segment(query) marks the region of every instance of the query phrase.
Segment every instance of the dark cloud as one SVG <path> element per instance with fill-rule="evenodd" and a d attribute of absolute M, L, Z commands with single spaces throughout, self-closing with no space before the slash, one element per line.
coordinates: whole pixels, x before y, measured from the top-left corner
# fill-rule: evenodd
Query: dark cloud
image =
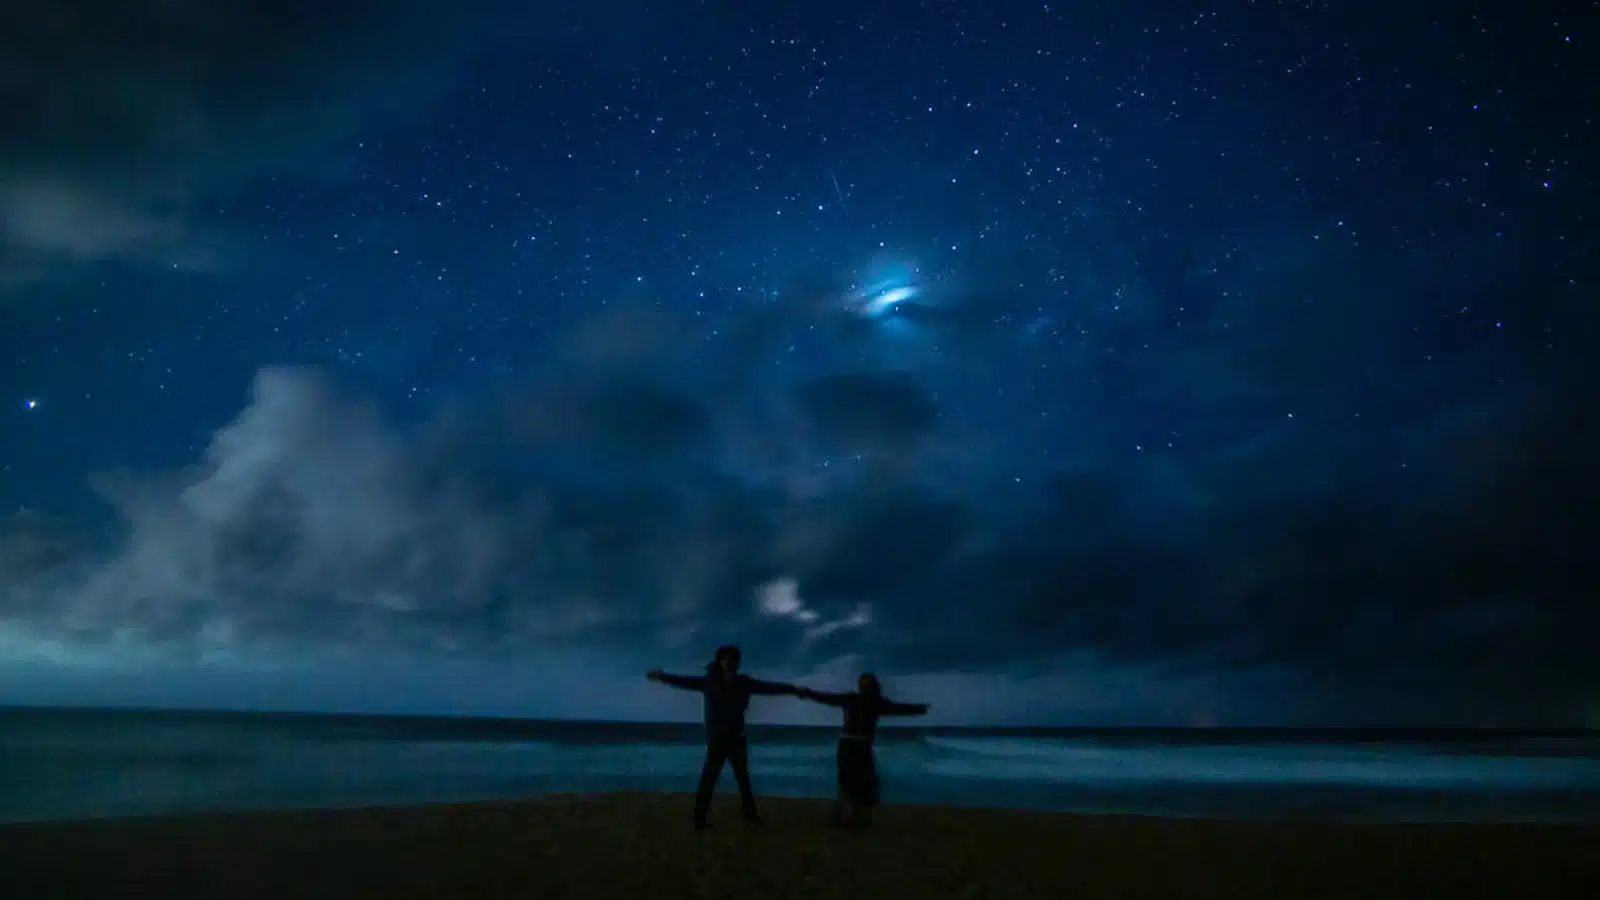
<path fill-rule="evenodd" d="M 827 376 L 809 381 L 797 387 L 796 401 L 806 423 L 841 452 L 854 453 L 903 451 L 933 430 L 938 420 L 937 409 L 919 384 L 907 373 L 864 373 L 854 372 Z"/>
<path fill-rule="evenodd" d="M 1520 388 L 1462 418 L 1457 405 L 1409 426 L 1473 450 L 1426 478 L 1353 465 L 1370 447 L 1332 444 L 1323 473 L 1304 486 L 1290 478 L 1317 444 L 1272 425 L 1204 457 L 1101 455 L 1016 495 L 921 464 L 940 454 L 939 416 L 916 372 L 847 374 L 785 382 L 808 424 L 834 441 L 901 447 L 907 458 L 889 479 L 869 468 L 783 479 L 718 436 L 729 427 L 760 430 L 725 400 L 727 360 L 675 379 L 653 374 L 667 349 L 599 361 L 516 390 L 543 398 L 543 428 L 519 441 L 474 439 L 471 415 L 410 431 L 387 422 L 375 408 L 310 369 L 263 369 L 243 412 L 216 432 L 203 459 L 184 471 L 109 475 L 96 484 L 122 524 L 108 543 L 36 514 L 10 518 L 0 542 L 0 602 L 14 631 L 82 647 L 152 646 L 210 658 L 352 648 L 426 656 L 519 660 L 539 647 L 582 646 L 620 658 L 677 653 L 735 638 L 766 658 L 807 666 L 849 657 L 899 671 L 1044 672 L 1066 657 L 1186 679 L 1255 678 L 1328 715 L 1558 719 L 1585 702 L 1600 668 L 1589 646 L 1600 579 L 1590 549 L 1599 503 L 1589 455 L 1598 411 L 1593 396 L 1575 387 L 1529 407 Z M 775 442 L 793 435 L 777 417 Z M 819 449 L 808 471 L 825 473 Z"/>
<path fill-rule="evenodd" d="M 847 605 L 862 601 L 892 599 L 926 587 L 928 580 L 952 557 L 965 537 L 971 514 L 964 504 L 927 490 L 884 495 L 867 489 L 790 508 L 775 546 L 780 570 L 794 574 L 811 601 Z"/>
<path fill-rule="evenodd" d="M 607 373 L 588 378 L 563 379 L 519 394 L 509 402 L 510 429 L 519 439 L 539 443 L 579 443 L 631 454 L 649 456 L 679 449 L 701 436 L 709 425 L 707 411 L 698 400 L 672 388 L 634 375 Z"/>
<path fill-rule="evenodd" d="M 657 367 L 681 350 L 695 335 L 688 322 L 657 307 L 637 304 L 619 304 L 577 323 L 567 335 L 559 359 L 564 365 L 590 369 L 649 369 Z"/>
<path fill-rule="evenodd" d="M 1578 367 L 1528 366 L 1522 379 L 1359 432 L 1316 415 L 1240 417 L 1197 453 L 1129 452 L 1087 427 L 1060 472 L 1000 491 L 979 469 L 947 462 L 975 437 L 968 411 L 935 405 L 929 385 L 943 370 L 840 370 L 823 377 L 747 362 L 807 323 L 799 314 L 760 306 L 730 327 L 720 355 L 652 337 L 685 333 L 669 316 L 606 313 L 557 342 L 550 370 L 537 370 L 486 412 L 465 409 L 418 428 L 400 428 L 328 377 L 307 369 L 263 369 L 241 414 L 217 430 L 204 457 L 182 471 L 117 473 L 95 481 L 121 525 L 108 536 L 35 514 L 11 517 L 0 535 L 0 603 L 12 632 L 81 648 L 147 646 L 213 659 L 334 651 L 516 660 L 545 647 L 582 646 L 618 659 L 688 655 L 727 639 L 798 667 L 850 659 L 896 671 L 1049 672 L 1065 658 L 1189 679 L 1235 678 L 1274 684 L 1277 698 L 1344 719 L 1387 711 L 1405 720 L 1562 720 L 1591 701 L 1600 666 L 1590 649 L 1600 572 L 1590 552 L 1600 501 L 1590 453 L 1600 410 Z M 849 446 L 895 451 L 893 469 L 829 459 Z M 1234 345 L 1189 357 L 1194 373 L 1238 364 Z M 1211 399 L 1207 421 L 1230 406 Z"/>
<path fill-rule="evenodd" d="M 288 169 L 316 172 L 315 154 L 385 121 L 426 115 L 474 55 L 509 41 L 580 42 L 613 64 L 645 52 L 668 23 L 659 15 L 645 16 L 647 4 L 625 0 L 570 5 L 469 0 L 459 3 L 358 0 L 170 0 L 136 5 L 99 0 L 16 0 L 0 14 L 0 230 L 0 285 L 37 281 L 107 260 L 199 270 L 223 264 L 237 251 L 201 213 L 226 203 L 242 180 Z"/>

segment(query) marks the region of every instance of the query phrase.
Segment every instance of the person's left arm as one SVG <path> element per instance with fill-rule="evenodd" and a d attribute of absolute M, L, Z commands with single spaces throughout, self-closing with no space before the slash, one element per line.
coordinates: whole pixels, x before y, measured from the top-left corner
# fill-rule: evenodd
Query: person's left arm
<path fill-rule="evenodd" d="M 745 682 L 750 695 L 797 695 L 801 692 L 797 686 L 790 684 L 764 681 L 750 676 Z"/>

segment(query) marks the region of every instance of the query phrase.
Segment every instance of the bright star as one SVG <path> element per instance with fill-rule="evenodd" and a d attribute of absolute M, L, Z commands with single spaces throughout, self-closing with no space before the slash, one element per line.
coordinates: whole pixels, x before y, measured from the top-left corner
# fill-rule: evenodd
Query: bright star
<path fill-rule="evenodd" d="M 30 398 L 24 401 L 24 407 L 28 410 L 33 410 L 37 409 L 39 405 L 39 400 Z"/>

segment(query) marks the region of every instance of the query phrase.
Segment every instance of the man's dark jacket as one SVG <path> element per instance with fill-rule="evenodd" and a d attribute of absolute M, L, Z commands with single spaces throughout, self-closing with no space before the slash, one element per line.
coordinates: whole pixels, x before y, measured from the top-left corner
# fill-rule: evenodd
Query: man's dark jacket
<path fill-rule="evenodd" d="M 661 683 L 677 688 L 702 692 L 704 700 L 704 718 L 708 733 L 715 737 L 731 737 L 743 735 L 746 727 L 745 716 L 752 695 L 796 695 L 797 689 L 794 685 L 762 681 L 743 674 L 736 674 L 729 680 L 714 662 L 708 667 L 705 675 L 697 676 L 662 674 Z"/>

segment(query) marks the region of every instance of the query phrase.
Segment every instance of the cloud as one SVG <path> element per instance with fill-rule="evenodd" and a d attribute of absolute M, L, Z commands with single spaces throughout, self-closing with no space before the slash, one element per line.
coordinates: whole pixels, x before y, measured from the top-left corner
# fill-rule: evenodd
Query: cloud
<path fill-rule="evenodd" d="M 567 377 L 518 393 L 508 405 L 509 430 L 520 439 L 539 443 L 570 442 L 626 453 L 658 454 L 683 446 L 701 436 L 709 426 L 706 410 L 695 400 L 669 386 L 630 375 L 608 374 L 589 377 Z"/>
<path fill-rule="evenodd" d="M 612 65 L 644 52 L 663 22 L 632 0 L 608 0 L 561 11 L 552 5 L 470 0 L 462 3 L 280 0 L 176 0 L 138 5 L 99 0 L 18 0 L 7 5 L 0 31 L 0 107 L 8 111 L 0 128 L 0 286 L 22 284 L 81 270 L 84 263 L 109 261 L 190 269 L 222 265 L 242 248 L 220 239 L 206 215 L 252 178 L 284 170 L 317 172 L 315 152 L 353 141 L 362 130 L 399 119 L 426 115 L 475 55 L 510 41 L 585 41 Z"/>
<path fill-rule="evenodd" d="M 25 283 L 47 275 L 51 267 L 119 259 L 157 260 L 192 271 L 210 268 L 219 262 L 219 250 L 202 235 L 192 234 L 187 222 L 166 204 L 103 193 L 70 181 L 26 180 L 30 175 L 18 174 L 0 184 L 0 246 L 6 249 L 0 260 L 0 286 Z"/>
<path fill-rule="evenodd" d="M 888 371 L 854 345 L 804 367 L 744 367 L 751 333 L 767 345 L 785 329 L 760 308 L 723 346 L 650 341 L 623 316 L 584 324 L 504 395 L 404 428 L 326 373 L 290 367 L 260 370 L 238 415 L 218 427 L 202 457 L 176 470 L 105 473 L 92 481 L 115 522 L 71 522 L 34 513 L 10 517 L 0 531 L 0 601 L 8 655 L 62 660 L 141 654 L 268 665 L 273 659 L 380 659 L 526 662 L 558 649 L 628 668 L 700 658 L 708 647 L 737 640 L 761 668 L 832 671 L 844 659 L 894 675 L 953 673 L 1051 683 L 1065 672 L 1103 674 L 1128 695 L 1144 684 L 1171 707 L 1240 711 L 1233 689 L 1274 707 L 1280 720 L 1557 721 L 1590 704 L 1600 667 L 1588 645 L 1600 572 L 1586 546 L 1600 505 L 1588 453 L 1600 411 L 1575 370 L 1536 373 L 1494 393 L 1447 399 L 1359 430 L 1311 411 L 1188 435 L 1189 450 L 1126 443 L 1109 405 L 1073 386 L 1040 407 L 1067 420 L 1052 441 L 1064 462 L 996 480 L 986 464 L 951 463 L 987 422 L 986 391 L 936 404 L 932 385 L 953 375 L 940 367 Z M 836 455 L 836 444 L 894 449 L 895 466 Z M 1191 365 L 1229 366 L 1233 347 L 1220 346 Z M 1016 368 L 1036 366 L 1020 348 L 999 348 Z M 619 331 L 639 338 L 610 353 L 604 337 Z"/>
<path fill-rule="evenodd" d="M 0 570 L 23 580 L 51 570 L 70 560 L 78 548 L 77 535 L 70 522 L 29 510 L 21 510 L 0 521 Z"/>
<path fill-rule="evenodd" d="M 153 641 L 214 637 L 271 645 L 318 629 L 337 640 L 356 640 L 383 615 L 483 607 L 517 524 L 491 517 L 448 481 L 434 483 L 413 463 L 406 444 L 380 422 L 371 408 L 342 396 L 314 374 L 296 370 L 266 370 L 256 379 L 250 406 L 234 421 L 215 434 L 205 459 L 195 469 L 152 480 L 127 476 L 99 478 L 98 486 L 126 529 L 120 553 L 93 568 L 54 610 L 60 622 L 112 636 L 132 629 L 146 632 Z M 437 638 L 447 644 L 460 639 L 446 631 Z"/>
<path fill-rule="evenodd" d="M 852 372 L 812 379 L 797 388 L 797 406 L 809 426 L 817 431 L 824 440 L 846 453 L 890 452 L 903 451 L 933 429 L 937 422 L 937 410 L 918 383 L 908 373 L 874 373 Z"/>
<path fill-rule="evenodd" d="M 870 604 L 862 603 L 841 618 L 827 619 L 800 599 L 798 582 L 793 576 L 783 576 L 757 588 L 757 609 L 765 615 L 798 623 L 804 627 L 804 636 L 808 641 L 823 638 L 843 629 L 864 628 L 872 623 Z"/>

